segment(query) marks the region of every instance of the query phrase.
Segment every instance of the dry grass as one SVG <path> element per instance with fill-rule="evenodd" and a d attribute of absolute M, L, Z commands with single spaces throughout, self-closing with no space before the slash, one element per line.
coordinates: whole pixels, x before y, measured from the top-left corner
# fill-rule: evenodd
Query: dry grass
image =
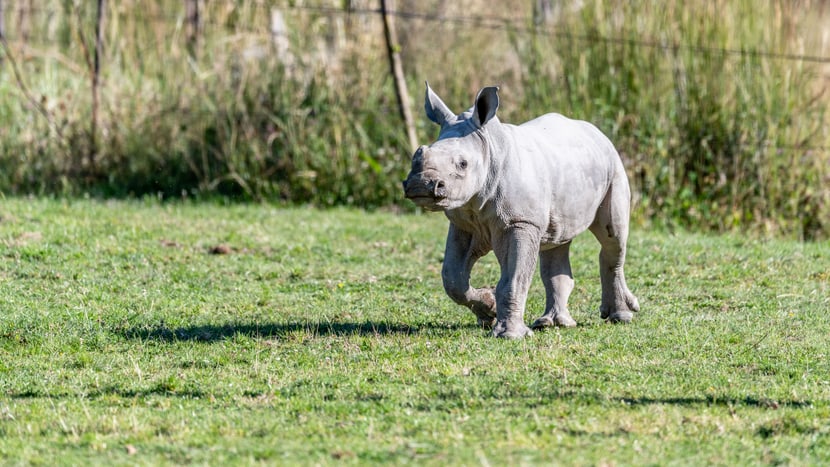
<path fill-rule="evenodd" d="M 184 12 L 180 2 L 125 1 L 111 4 L 106 27 L 98 147 L 91 147 L 88 58 L 94 12 L 89 5 L 42 1 L 27 23 L 28 39 L 22 40 L 22 24 L 6 21 L 12 56 L 30 93 L 24 93 L 9 72 L 11 59 L 0 74 L 0 187 L 6 193 L 89 193 L 105 196 L 222 196 L 331 204 L 387 205 L 399 202 L 398 183 L 408 168 L 408 145 L 397 112 L 382 45 L 382 35 L 374 1 L 353 2 L 353 12 L 345 15 L 334 2 L 282 9 L 290 46 L 275 45 L 271 30 L 272 9 L 263 2 L 204 2 L 203 27 L 192 57 L 189 53 Z M 419 11 L 427 15 L 395 17 L 411 93 L 419 109 L 423 81 L 427 79 L 456 111 L 468 107 L 478 87 L 494 83 L 502 85 L 502 120 L 518 122 L 552 110 L 594 122 L 612 137 L 625 157 L 636 192 L 637 219 L 723 230 L 747 228 L 805 238 L 826 236 L 830 214 L 830 140 L 827 110 L 830 104 L 825 65 L 735 52 L 755 49 L 773 54 L 827 56 L 830 45 L 827 29 L 828 2 L 650 2 L 575 1 L 556 11 L 548 24 L 535 30 L 530 1 L 501 2 L 498 9 L 482 1 L 458 2 L 399 2 L 398 11 Z M 422 118 L 418 120 L 418 134 L 427 142 L 436 130 Z"/>

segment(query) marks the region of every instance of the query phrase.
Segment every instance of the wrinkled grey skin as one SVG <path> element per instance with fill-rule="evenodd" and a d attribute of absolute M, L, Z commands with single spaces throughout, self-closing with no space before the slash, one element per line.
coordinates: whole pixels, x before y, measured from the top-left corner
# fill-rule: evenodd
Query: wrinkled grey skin
<path fill-rule="evenodd" d="M 574 286 L 569 258 L 569 246 L 574 237 L 587 229 L 591 231 L 601 244 L 599 259 L 602 289 L 601 316 L 611 322 L 629 322 L 639 307 L 637 300 L 627 287 L 623 271 L 629 223 L 630 193 L 627 179 L 620 157 L 610 141 L 594 125 L 555 114 L 547 114 L 518 126 L 501 123 L 496 116 L 499 100 L 497 87 L 486 87 L 479 92 L 472 109 L 456 116 L 427 85 L 425 107 L 428 118 L 442 127 L 438 139 L 430 145 L 420 147 L 413 156 L 411 171 L 403 184 L 406 197 L 426 210 L 443 211 L 450 222 L 442 273 L 444 289 L 454 301 L 471 309 L 482 326 L 491 327 L 495 337 L 518 338 L 533 334 L 524 321 L 524 309 L 528 291 L 538 258 L 546 295 L 545 313 L 532 324 L 534 330 L 554 326 L 570 327 L 577 325 L 567 309 L 567 300 Z M 500 280 L 495 288 L 472 288 L 469 275 L 476 261 L 492 249 L 501 267 Z"/>

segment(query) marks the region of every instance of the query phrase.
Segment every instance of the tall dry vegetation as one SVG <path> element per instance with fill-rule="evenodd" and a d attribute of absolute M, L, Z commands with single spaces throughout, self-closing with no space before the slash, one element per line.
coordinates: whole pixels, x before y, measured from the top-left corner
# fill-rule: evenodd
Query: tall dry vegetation
<path fill-rule="evenodd" d="M 385 55 L 376 2 L 351 1 L 352 13 L 342 13 L 342 2 L 296 3 L 280 10 L 289 29 L 285 38 L 272 35 L 273 8 L 262 1 L 203 1 L 197 42 L 190 44 L 183 2 L 138 0 L 109 2 L 104 32 L 100 115 L 95 139 L 91 138 L 90 54 L 94 47 L 94 2 L 42 1 L 24 15 L 4 1 L 7 42 L 0 71 L 0 190 L 5 193 L 89 193 L 105 196 L 222 196 L 331 204 L 384 205 L 400 201 L 399 182 L 407 170 L 410 149 L 398 113 Z M 469 105 L 478 87 L 495 83 L 502 85 L 502 120 L 517 122 L 553 110 L 595 122 L 614 140 L 623 155 L 634 184 L 636 210 L 639 220 L 716 229 L 751 228 L 811 238 L 830 234 L 830 168 L 825 63 L 795 59 L 796 55 L 830 56 L 827 2 L 754 1 L 626 2 L 599 0 L 558 2 L 548 19 L 534 18 L 532 0 L 502 2 L 497 10 L 475 0 L 456 2 L 399 0 L 397 10 L 424 14 L 395 17 L 411 94 L 418 105 L 426 78 L 457 111 Z M 418 135 L 427 142 L 437 130 L 419 117 Z"/>

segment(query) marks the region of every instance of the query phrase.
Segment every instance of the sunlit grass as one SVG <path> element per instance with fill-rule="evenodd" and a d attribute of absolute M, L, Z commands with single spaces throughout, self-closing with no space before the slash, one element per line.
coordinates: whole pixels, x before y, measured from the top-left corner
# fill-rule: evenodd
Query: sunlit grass
<path fill-rule="evenodd" d="M 3 464 L 59 463 L 110 464 L 207 463 L 212 464 L 378 462 L 433 464 L 523 463 L 614 464 L 816 464 L 830 456 L 830 376 L 826 340 L 830 327 L 830 244 L 633 230 L 626 275 L 643 308 L 630 326 L 609 326 L 600 320 L 596 242 L 589 235 L 578 238 L 571 250 L 576 283 L 570 306 L 579 328 L 539 333 L 521 342 L 496 341 L 474 325 L 473 314 L 453 304 L 441 290 L 440 271 L 446 222 L 441 215 L 403 215 L 347 209 L 319 210 L 268 206 L 5 199 L 0 206 L 0 455 Z M 474 272 L 475 283 L 494 284 L 499 272 L 491 255 Z M 541 313 L 545 295 L 537 278 L 530 293 L 527 321 Z"/>

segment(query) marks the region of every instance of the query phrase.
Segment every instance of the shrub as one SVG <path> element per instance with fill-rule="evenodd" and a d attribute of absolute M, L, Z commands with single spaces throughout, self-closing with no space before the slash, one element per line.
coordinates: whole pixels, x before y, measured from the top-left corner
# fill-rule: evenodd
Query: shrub
<path fill-rule="evenodd" d="M 94 48 L 94 4 L 54 0 L 30 13 L 28 39 L 22 39 L 23 24 L 5 28 L 11 40 L 3 49 L 0 73 L 0 191 L 7 193 L 93 194 L 103 196 L 222 196 L 246 200 L 276 200 L 321 205 L 352 204 L 376 207 L 400 202 L 399 181 L 407 171 L 410 152 L 385 62 L 380 24 L 372 2 L 350 2 L 351 12 L 326 7 L 291 6 L 283 10 L 290 26 L 291 54 L 275 45 L 270 28 L 271 9 L 262 2 L 202 2 L 204 23 L 196 44 L 187 40 L 182 2 L 135 0 L 108 4 L 98 118 L 92 138 L 91 55 Z M 501 13 L 482 8 L 479 0 L 451 3 L 436 1 L 402 3 L 401 10 L 437 12 L 438 16 L 397 16 L 410 87 L 419 109 L 423 79 L 428 79 L 457 111 L 469 105 L 476 90 L 485 84 L 502 84 L 502 120 L 518 122 L 552 110 L 594 122 L 619 146 L 633 183 L 637 218 L 644 222 L 720 230 L 752 228 L 809 238 L 827 236 L 830 207 L 830 155 L 825 98 L 811 62 L 787 58 L 802 53 L 811 39 L 800 34 L 822 13 L 817 5 L 798 8 L 783 0 L 768 2 L 619 2 L 596 0 L 564 4 L 547 24 L 532 20 L 531 2 L 514 0 Z M 417 131 L 428 141 L 435 129 L 420 117 Z"/>

